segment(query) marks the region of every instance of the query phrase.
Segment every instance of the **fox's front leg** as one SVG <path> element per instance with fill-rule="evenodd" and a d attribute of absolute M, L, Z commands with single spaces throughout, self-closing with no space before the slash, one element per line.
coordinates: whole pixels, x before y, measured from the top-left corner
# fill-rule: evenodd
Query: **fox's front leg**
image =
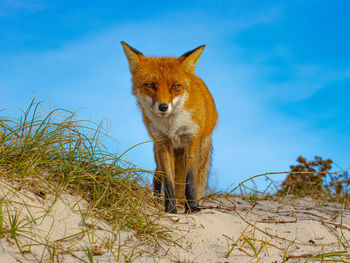
<path fill-rule="evenodd" d="M 166 173 L 163 175 L 161 175 L 161 180 L 164 188 L 165 200 L 165 212 L 173 213 L 177 213 L 176 203 L 174 190 L 175 180 L 175 167 L 173 151 L 171 143 L 169 140 L 162 142 L 155 142 L 154 150 L 156 158 L 158 158 L 159 166 L 157 163 L 157 167 L 162 169 Z M 160 185 L 155 185 L 158 187 Z"/>
<path fill-rule="evenodd" d="M 199 153 L 200 147 L 199 142 L 193 141 L 187 149 L 185 159 L 186 157 L 186 185 L 185 192 L 186 198 L 185 209 L 185 213 L 191 212 L 195 212 L 200 210 L 197 199 L 198 176 L 199 168 Z"/>

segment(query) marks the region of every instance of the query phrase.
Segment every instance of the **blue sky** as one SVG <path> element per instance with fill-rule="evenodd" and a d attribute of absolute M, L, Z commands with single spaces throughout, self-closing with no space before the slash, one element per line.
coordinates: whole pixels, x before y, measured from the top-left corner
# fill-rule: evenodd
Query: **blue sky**
<path fill-rule="evenodd" d="M 14 114 L 28 105 L 35 93 L 39 99 L 63 108 L 79 112 L 81 118 L 96 121 L 106 118 L 110 121 L 110 135 L 117 139 L 119 143 L 110 145 L 111 152 L 120 152 L 138 143 L 149 140 L 134 98 L 131 93 L 130 72 L 120 44 L 121 39 L 148 55 L 165 55 L 178 56 L 202 44 L 207 45 L 195 71 L 206 83 L 214 96 L 220 116 L 219 122 L 214 134 L 214 155 L 210 182 L 212 187 L 218 190 L 225 190 L 252 175 L 272 171 L 286 171 L 300 154 L 310 158 L 316 155 L 332 159 L 342 168 L 350 167 L 350 108 L 348 104 L 350 96 L 350 36 L 350 1 L 137 1 L 76 1 L 0 0 L 0 109 L 8 109 L 1 114 Z M 154 164 L 151 144 L 145 144 L 130 151 L 127 157 L 141 167 L 153 170 Z"/>

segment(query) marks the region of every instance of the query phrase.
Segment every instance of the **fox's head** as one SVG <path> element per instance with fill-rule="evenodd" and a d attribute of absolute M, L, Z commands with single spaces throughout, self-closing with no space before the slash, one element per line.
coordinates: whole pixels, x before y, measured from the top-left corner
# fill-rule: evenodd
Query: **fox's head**
<path fill-rule="evenodd" d="M 187 92 L 190 84 L 190 78 L 201 55 L 205 45 L 200 46 L 197 48 L 188 52 L 177 58 L 173 57 L 147 57 L 137 50 L 122 41 L 122 45 L 128 61 L 130 70 L 132 74 L 133 90 L 133 94 L 137 97 L 140 104 L 145 110 L 151 112 L 160 117 L 165 117 L 169 115 L 178 108 L 183 106 L 188 96 Z"/>

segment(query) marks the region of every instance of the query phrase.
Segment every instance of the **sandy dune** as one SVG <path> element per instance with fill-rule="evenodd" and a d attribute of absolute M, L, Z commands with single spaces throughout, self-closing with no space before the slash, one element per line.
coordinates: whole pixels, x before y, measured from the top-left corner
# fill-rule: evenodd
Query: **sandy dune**
<path fill-rule="evenodd" d="M 335 204 L 317 205 L 314 201 L 306 199 L 298 200 L 289 199 L 282 202 L 274 200 L 245 200 L 240 197 L 224 195 L 212 197 L 205 201 L 201 212 L 188 215 L 182 214 L 170 215 L 162 219 L 160 223 L 175 229 L 170 235 L 173 242 L 162 240 L 158 246 L 144 245 L 132 231 L 121 231 L 99 220 L 82 216 L 87 206 L 86 202 L 77 197 L 64 192 L 56 201 L 53 194 L 49 194 L 44 198 L 29 191 L 16 189 L 4 181 L 0 181 L 1 210 L 6 221 L 18 217 L 20 234 L 16 239 L 23 253 L 20 252 L 15 239 L 11 238 L 11 234 L 4 234 L 0 240 L 0 262 L 60 262 L 89 262 L 89 254 L 95 262 L 125 262 L 130 259 L 136 262 L 284 262 L 304 262 L 318 255 L 320 262 L 322 254 L 325 259 L 340 259 L 350 261 L 348 252 L 350 235 L 350 210 Z"/>

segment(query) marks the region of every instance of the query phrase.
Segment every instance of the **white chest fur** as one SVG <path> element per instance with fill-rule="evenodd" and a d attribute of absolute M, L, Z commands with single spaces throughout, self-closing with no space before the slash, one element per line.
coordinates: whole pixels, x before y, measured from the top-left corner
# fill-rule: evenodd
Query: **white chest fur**
<path fill-rule="evenodd" d="M 187 111 L 183 109 L 179 109 L 171 114 L 167 117 L 163 118 L 156 117 L 151 120 L 151 130 L 152 134 L 156 137 L 162 138 L 167 137 L 172 141 L 174 148 L 180 148 L 185 146 L 184 144 L 194 136 L 198 130 L 198 126 L 192 120 L 191 116 L 191 112 Z"/>
<path fill-rule="evenodd" d="M 181 148 L 185 146 L 192 137 L 196 134 L 198 130 L 198 126 L 192 119 L 192 112 L 184 109 L 184 104 L 188 96 L 186 96 L 175 98 L 172 104 L 172 112 L 168 116 L 164 117 L 159 116 L 155 114 L 147 99 L 141 99 L 138 95 L 139 101 L 144 110 L 144 112 L 151 123 L 150 128 L 153 137 L 161 139 L 163 138 L 167 138 L 171 140 L 174 148 Z"/>

